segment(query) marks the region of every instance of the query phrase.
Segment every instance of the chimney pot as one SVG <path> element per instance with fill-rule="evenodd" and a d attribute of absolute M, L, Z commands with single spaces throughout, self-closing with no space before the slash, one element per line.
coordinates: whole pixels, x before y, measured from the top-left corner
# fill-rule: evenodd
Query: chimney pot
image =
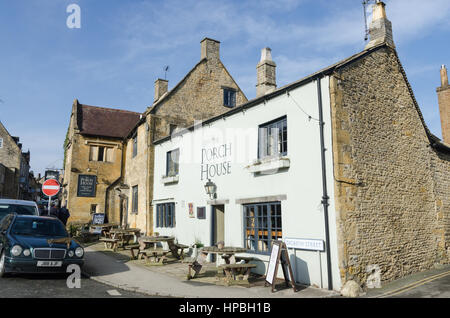
<path fill-rule="evenodd" d="M 272 59 L 271 52 L 270 48 L 266 47 L 261 50 L 261 57 L 260 61 L 257 66 L 257 84 L 256 86 L 257 90 L 256 95 L 258 97 L 270 93 L 276 89 L 276 63 Z"/>
<path fill-rule="evenodd" d="M 157 79 L 155 82 L 154 88 L 155 88 L 154 98 L 154 102 L 158 101 L 161 97 L 163 95 L 167 92 L 168 92 L 168 81 L 164 79 Z"/>
<path fill-rule="evenodd" d="M 441 72 L 440 70 L 441 76 L 441 87 L 444 88 L 448 86 L 449 84 L 448 79 L 448 75 L 447 70 L 445 65 L 442 65 L 441 68 Z"/>
<path fill-rule="evenodd" d="M 200 43 L 201 43 L 201 59 L 207 58 L 208 59 L 219 59 L 220 57 L 220 42 L 216 40 L 208 38 L 204 38 Z"/>
<path fill-rule="evenodd" d="M 396 48 L 393 39 L 392 24 L 387 18 L 385 7 L 385 3 L 378 0 L 372 7 L 372 20 L 369 27 L 370 42 L 366 45 L 365 50 L 369 49 L 383 43 L 387 44 L 393 48 Z"/>
<path fill-rule="evenodd" d="M 450 86 L 448 80 L 448 76 L 446 66 L 442 64 L 440 71 L 441 82 L 441 86 L 437 88 L 438 102 L 441 122 L 442 138 L 444 142 L 450 145 Z"/>

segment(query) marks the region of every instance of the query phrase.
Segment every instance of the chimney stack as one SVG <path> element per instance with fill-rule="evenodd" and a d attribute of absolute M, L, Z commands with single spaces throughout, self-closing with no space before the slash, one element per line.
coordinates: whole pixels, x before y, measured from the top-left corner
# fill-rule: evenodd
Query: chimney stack
<path fill-rule="evenodd" d="M 155 88 L 154 98 L 154 102 L 158 101 L 161 97 L 163 95 L 167 92 L 168 92 L 168 81 L 164 79 L 157 79 L 154 86 Z"/>
<path fill-rule="evenodd" d="M 208 38 L 204 38 L 200 43 L 201 43 L 201 59 L 207 58 L 208 59 L 219 59 L 220 57 L 219 51 L 220 47 L 220 42 L 216 40 Z"/>
<path fill-rule="evenodd" d="M 443 141 L 450 145 L 450 88 L 448 80 L 448 74 L 445 65 L 442 65 L 440 72 L 441 82 L 441 86 L 437 88 L 438 100 L 440 114 L 441 120 L 441 125 Z"/>
<path fill-rule="evenodd" d="M 257 88 L 256 97 L 258 97 L 270 93 L 276 89 L 276 63 L 272 59 L 271 52 L 271 48 L 265 47 L 267 48 L 262 49 L 260 62 L 258 63 L 256 68 L 257 70 L 257 81 L 256 90 Z"/>
<path fill-rule="evenodd" d="M 368 49 L 383 43 L 385 43 L 395 49 L 395 45 L 393 39 L 392 24 L 387 18 L 385 8 L 385 3 L 379 0 L 372 6 L 373 13 L 372 14 L 372 20 L 369 27 L 369 32 L 370 42 L 366 45 L 365 49 Z"/>

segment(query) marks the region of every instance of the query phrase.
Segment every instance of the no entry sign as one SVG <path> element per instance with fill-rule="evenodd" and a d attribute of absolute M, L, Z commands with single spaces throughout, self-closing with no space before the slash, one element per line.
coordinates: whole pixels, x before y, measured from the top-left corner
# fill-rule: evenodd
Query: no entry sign
<path fill-rule="evenodd" d="M 60 190 L 60 185 L 58 181 L 54 179 L 49 179 L 45 181 L 42 186 L 42 192 L 47 196 L 51 197 L 57 195 Z"/>

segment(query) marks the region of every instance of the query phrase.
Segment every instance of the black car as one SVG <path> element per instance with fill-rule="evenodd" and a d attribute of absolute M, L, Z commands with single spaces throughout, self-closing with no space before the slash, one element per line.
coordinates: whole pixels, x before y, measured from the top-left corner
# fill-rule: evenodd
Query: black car
<path fill-rule="evenodd" d="M 27 215 L 9 214 L 0 222 L 0 277 L 2 277 L 7 273 L 49 273 L 66 272 L 67 266 L 71 264 L 76 264 L 81 267 L 84 263 L 84 248 L 75 240 L 70 238 L 64 226 L 60 220 L 50 217 L 46 217 Z"/>

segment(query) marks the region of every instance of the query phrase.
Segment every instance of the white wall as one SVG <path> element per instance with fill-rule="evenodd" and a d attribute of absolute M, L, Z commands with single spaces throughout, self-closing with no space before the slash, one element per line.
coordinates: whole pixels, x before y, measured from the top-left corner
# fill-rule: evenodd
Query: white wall
<path fill-rule="evenodd" d="M 266 102 L 194 130 L 157 145 L 155 151 L 154 209 L 155 231 L 163 235 L 173 235 L 183 244 L 193 244 L 197 238 L 206 245 L 211 245 L 211 206 L 206 203 L 210 200 L 205 191 L 204 186 L 207 180 L 201 180 L 202 150 L 225 144 L 231 144 L 231 155 L 215 160 L 219 163 L 230 161 L 231 173 L 210 179 L 217 185 L 217 200 L 229 200 L 225 207 L 225 245 L 244 247 L 243 226 L 243 206 L 236 203 L 236 199 L 282 195 L 286 195 L 288 199 L 281 201 L 283 238 L 325 239 L 324 216 L 321 203 L 322 195 L 322 180 L 320 134 L 318 119 L 317 83 L 314 81 L 291 91 Z M 245 168 L 258 157 L 258 126 L 278 118 L 287 115 L 288 139 L 288 151 L 287 156 L 290 160 L 290 167 L 286 170 L 268 174 L 256 175 Z M 333 272 L 333 289 L 341 289 L 337 259 L 334 195 L 329 90 L 329 77 L 321 79 L 325 137 L 328 194 L 330 198 L 329 214 Z M 301 250 L 289 250 L 296 281 L 320 287 L 327 288 L 326 254 Z M 180 170 L 178 183 L 164 185 L 161 178 L 166 172 L 166 152 L 180 147 Z M 156 203 L 175 202 L 176 218 L 176 227 L 171 229 L 165 228 L 156 228 Z M 188 218 L 188 203 L 194 203 L 194 214 L 197 207 L 206 206 L 206 219 Z M 257 271 L 264 275 L 269 255 L 250 254 L 259 259 Z M 309 120 L 305 112 L 314 118 Z"/>

